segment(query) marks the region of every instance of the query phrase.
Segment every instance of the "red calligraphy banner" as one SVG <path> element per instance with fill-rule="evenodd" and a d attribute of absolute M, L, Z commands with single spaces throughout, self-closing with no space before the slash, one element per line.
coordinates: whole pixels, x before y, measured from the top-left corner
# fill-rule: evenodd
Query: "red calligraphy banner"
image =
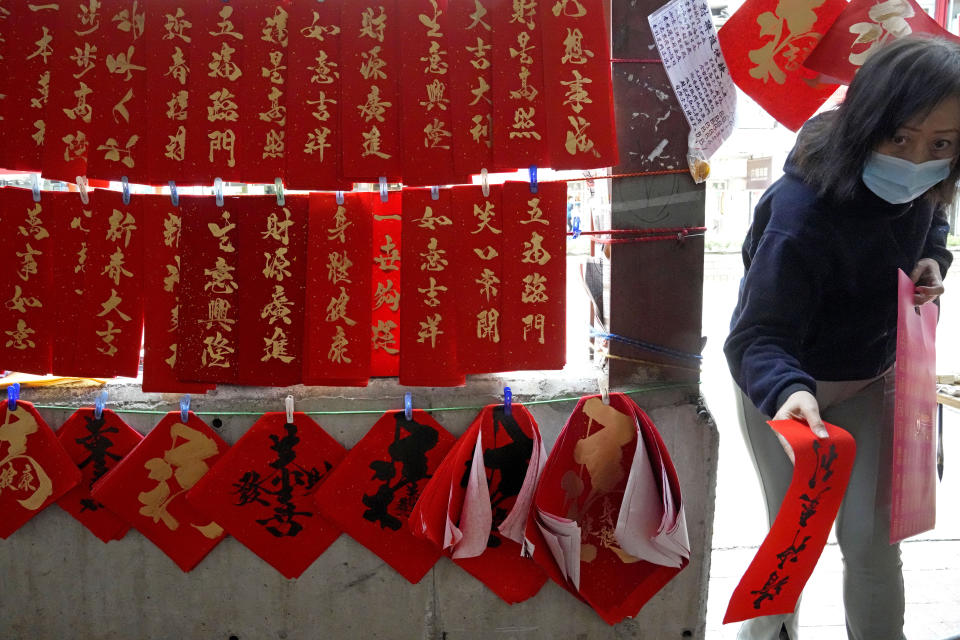
<path fill-rule="evenodd" d="M 779 122 L 795 132 L 837 89 L 837 85 L 822 83 L 818 73 L 804 67 L 803 62 L 828 30 L 847 4 L 844 0 L 829 0 L 798 13 L 798 18 L 789 20 L 777 13 L 778 3 L 774 0 L 748 0 L 728 19 L 718 33 L 721 48 L 732 78 L 737 85 Z"/>
<path fill-rule="evenodd" d="M 195 3 L 172 6 L 167 3 L 148 3 L 145 8 L 150 28 L 145 32 L 146 46 L 145 54 L 150 75 L 147 85 L 148 105 L 146 116 L 145 142 L 148 150 L 149 172 L 148 183 L 164 184 L 171 179 L 189 184 L 193 178 L 186 164 L 188 113 L 205 108 L 199 94 L 191 92 L 191 75 L 204 73 L 198 63 L 194 65 L 194 45 L 199 33 L 198 26 L 202 5 Z M 191 149 L 200 142 L 191 136 L 189 140 Z"/>
<path fill-rule="evenodd" d="M 347 193 L 341 206 L 331 193 L 314 193 L 310 195 L 309 238 L 307 245 L 307 323 L 303 364 L 304 384 L 332 386 L 366 386 L 370 376 L 371 358 L 370 336 L 371 310 L 372 213 L 374 193 Z"/>
<path fill-rule="evenodd" d="M 57 213 L 53 220 L 52 238 L 57 259 L 53 261 L 54 276 L 52 293 L 58 304 L 51 310 L 55 329 L 53 343 L 52 372 L 59 375 L 72 375 L 77 370 L 77 360 L 80 355 L 77 348 L 81 319 L 88 315 L 86 308 L 90 304 L 84 296 L 85 279 L 87 271 L 93 214 L 93 208 L 90 204 L 84 205 L 78 194 L 65 192 L 43 193 L 43 199 L 48 200 Z"/>
<path fill-rule="evenodd" d="M 0 207 L 4 213 L 2 230 L 4 251 L 0 255 L 0 264 L 7 276 L 0 288 L 3 307 L 0 324 L 0 368 L 41 375 L 52 372 L 52 354 L 56 331 L 54 316 L 55 308 L 61 301 L 53 294 L 55 253 L 51 232 L 56 230 L 56 217 L 59 213 L 52 199 L 45 194 L 39 202 L 34 202 L 31 190 L 4 187 L 0 192 Z"/>
<path fill-rule="evenodd" d="M 181 250 L 180 295 L 180 318 L 176 367 L 178 380 L 186 381 L 234 383 L 238 380 L 239 312 L 238 274 L 240 242 L 239 211 L 243 197 L 224 197 L 224 207 L 218 207 L 214 197 L 181 200 L 183 237 L 187 239 Z"/>
<path fill-rule="evenodd" d="M 405 293 L 401 308 L 400 357 L 399 382 L 403 385 L 430 386 L 459 386 L 466 382 L 457 360 L 457 320 L 460 285 L 454 264 L 462 245 L 455 222 L 457 217 L 451 205 L 450 189 L 437 190 L 433 195 L 430 189 L 405 189 L 402 215 L 403 257 L 402 289 Z"/>
<path fill-rule="evenodd" d="M 543 26 L 539 19 L 538 4 L 543 0 L 490 0 L 490 9 L 493 31 L 492 61 L 494 74 L 493 85 L 493 151 L 495 168 L 500 169 L 547 165 L 549 158 L 547 152 L 548 125 L 546 103 L 544 93 L 544 51 L 541 41 Z"/>
<path fill-rule="evenodd" d="M 286 131 L 287 153 L 286 179 L 288 187 L 296 189 L 335 190 L 351 190 L 352 184 L 342 179 L 342 161 L 340 121 L 342 108 L 340 54 L 341 30 L 341 0 L 326 0 L 322 3 L 295 2 L 289 9 L 289 41 L 287 79 L 288 85 L 297 89 L 286 93 L 288 121 Z"/>
<path fill-rule="evenodd" d="M 400 334 L 401 317 L 400 308 L 401 276 L 401 230 L 402 192 L 391 192 L 386 203 L 378 197 L 373 197 L 373 253 L 372 276 L 373 308 L 371 322 L 372 350 L 371 359 L 371 375 L 377 377 L 397 377 L 399 372 Z"/>
<path fill-rule="evenodd" d="M 148 150 L 145 138 L 146 130 L 147 94 L 146 11 L 143 5 L 125 0 L 102 0 L 101 43 L 98 47 L 101 69 L 97 85 L 92 85 L 91 104 L 96 115 L 89 127 L 88 173 L 96 178 L 117 180 L 126 175 L 130 182 L 144 183 L 149 181 Z M 150 24 L 149 29 L 159 28 L 157 24 Z"/>
<path fill-rule="evenodd" d="M 189 91 L 190 105 L 187 117 L 186 136 L 190 143 L 184 154 L 189 178 L 184 182 L 210 184 L 217 177 L 230 181 L 244 181 L 243 149 L 248 145 L 255 145 L 255 140 L 245 137 L 240 123 L 246 122 L 252 107 L 248 96 L 244 95 L 242 78 L 247 74 L 261 73 L 259 69 L 247 64 L 245 50 L 259 34 L 247 32 L 245 28 L 245 14 L 255 10 L 251 5 L 229 4 L 216 0 L 202 0 L 192 5 L 191 14 L 195 16 L 190 55 Z"/>
<path fill-rule="evenodd" d="M 503 337 L 504 365 L 509 370 L 544 369 L 561 369 L 565 363 L 566 232 L 565 222 L 566 200 L 566 182 L 539 183 L 536 193 L 532 193 L 529 183 L 505 182 L 503 189 L 504 282 L 511 284 L 504 289 L 503 308 Z"/>
<path fill-rule="evenodd" d="M 453 187 L 453 210 L 459 212 L 457 235 L 461 240 L 458 257 L 454 264 L 460 286 L 457 311 L 457 359 L 460 370 L 466 374 L 486 373 L 504 370 L 502 340 L 503 296 L 507 287 L 503 269 L 504 236 L 503 231 L 504 219 L 501 200 L 502 189 L 501 185 L 491 185 L 488 197 L 484 197 L 481 186 Z"/>
<path fill-rule="evenodd" d="M 6 400 L 0 403 L 0 476 L 4 481 L 4 489 L 0 496 L 0 513 L 4 514 L 0 522 L 0 539 L 6 539 L 34 516 L 58 499 L 81 481 L 80 471 L 60 445 L 54 433 L 42 418 L 30 402 L 17 401 L 13 410 Z"/>
<path fill-rule="evenodd" d="M 450 85 L 453 124 L 454 170 L 460 175 L 479 173 L 481 168 L 493 168 L 493 104 L 492 87 L 493 81 L 491 0 L 454 1 L 447 6 L 450 16 L 449 45 L 452 73 Z"/>
<path fill-rule="evenodd" d="M 397 180 L 401 174 L 400 80 L 399 25 L 400 17 L 396 0 L 379 0 L 375 2 L 347 2 L 343 4 L 341 18 L 341 57 L 342 63 L 341 118 L 344 176 L 355 181 L 376 182 L 381 175 Z"/>
<path fill-rule="evenodd" d="M 144 290 L 151 292 L 144 300 L 144 350 L 142 388 L 143 392 L 188 393 L 203 393 L 215 387 L 208 384 L 180 382 L 177 377 L 178 342 L 180 318 L 180 288 L 182 227 L 185 211 L 196 210 L 199 205 L 195 203 L 202 196 L 181 196 L 179 206 L 174 206 L 169 198 L 164 196 L 141 196 L 143 200 L 144 234 Z"/>
<path fill-rule="evenodd" d="M 95 486 L 92 497 L 123 518 L 164 552 L 186 573 L 195 567 L 224 537 L 223 529 L 204 514 L 200 513 L 187 502 L 186 494 L 217 462 L 229 446 L 192 411 L 183 422 L 180 412 L 169 412 L 122 461 Z"/>
<path fill-rule="evenodd" d="M 581 169 L 613 166 L 619 164 L 614 123 L 609 39 L 603 0 L 562 0 L 555 3 L 541 3 L 539 12 L 543 28 L 544 70 L 546 104 L 552 105 L 548 117 L 550 159 L 548 165 L 555 169 Z"/>
<path fill-rule="evenodd" d="M 60 43 L 53 40 L 61 12 L 58 4 L 21 4 L 13 15 L 10 8 L 0 10 L 4 35 L 3 67 L 6 72 L 4 82 L 3 119 L 5 142 L 0 151 L 0 165 L 8 169 L 37 172 L 41 171 L 43 146 L 46 140 L 46 108 L 50 96 L 55 44 L 59 54 Z"/>
<path fill-rule="evenodd" d="M 237 383 L 260 386 L 288 386 L 301 382 L 305 302 L 308 195 L 290 195 L 280 207 L 275 196 L 249 196 L 237 198 L 236 212 L 239 222 L 238 284 L 239 288 L 239 342 Z"/>
<path fill-rule="evenodd" d="M 239 80 L 240 121 L 237 134 L 241 141 L 240 152 L 241 174 L 243 182 L 270 183 L 285 174 L 286 156 L 287 95 L 288 91 L 287 74 L 289 62 L 287 58 L 289 38 L 289 11 L 293 0 L 274 0 L 241 7 L 245 36 L 243 44 L 244 73 Z"/>
<path fill-rule="evenodd" d="M 452 147 L 454 126 L 452 100 L 452 75 L 449 33 L 451 27 L 447 11 L 447 0 L 408 0 L 399 16 L 401 40 L 401 96 L 403 121 L 402 132 L 404 153 L 403 182 L 409 185 L 439 185 L 466 181 L 463 174 L 458 178 L 454 170 Z"/>
<path fill-rule="evenodd" d="M 128 425 L 111 410 L 104 408 L 98 418 L 93 408 L 81 408 L 69 417 L 56 433 L 59 443 L 82 473 L 81 482 L 58 501 L 58 505 L 104 542 L 122 539 L 130 528 L 129 524 L 93 498 L 91 492 L 95 484 L 142 440 L 142 436 Z"/>
<path fill-rule="evenodd" d="M 284 413 L 265 413 L 188 493 L 187 498 L 194 507 L 211 517 L 230 534 L 289 579 L 297 578 L 340 536 L 340 530 L 317 513 L 314 497 L 332 470 L 346 456 L 346 450 L 304 413 L 294 413 L 292 422 L 288 422 Z"/>

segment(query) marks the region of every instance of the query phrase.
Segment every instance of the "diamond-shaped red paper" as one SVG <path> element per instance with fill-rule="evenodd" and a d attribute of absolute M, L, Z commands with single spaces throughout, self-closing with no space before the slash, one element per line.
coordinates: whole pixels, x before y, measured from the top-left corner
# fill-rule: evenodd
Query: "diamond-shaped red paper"
<path fill-rule="evenodd" d="M 408 421 L 403 411 L 386 412 L 357 445 L 353 447 L 317 493 L 317 504 L 321 513 L 337 524 L 342 530 L 376 554 L 413 584 L 419 582 L 441 556 L 440 551 L 434 545 L 409 533 L 407 520 L 424 487 L 456 439 L 425 412 L 417 409 Z"/>
<path fill-rule="evenodd" d="M 96 482 L 105 475 L 142 440 L 143 436 L 129 426 L 115 413 L 107 408 L 103 410 L 100 418 L 96 418 L 94 408 L 80 408 L 57 430 L 57 437 L 61 445 L 82 473 L 82 481 L 58 501 L 58 505 L 70 514 L 104 542 L 123 538 L 130 527 L 128 523 L 91 497 L 91 491 Z"/>
<path fill-rule="evenodd" d="M 223 529 L 209 517 L 200 513 L 187 502 L 186 493 L 217 461 L 229 446 L 208 426 L 191 411 L 185 424 L 178 411 L 168 413 L 152 431 L 111 471 L 94 488 L 92 497 L 126 520 L 172 559 L 185 573 L 196 566 L 224 537 Z"/>
<path fill-rule="evenodd" d="M 285 413 L 266 413 L 250 429 L 187 494 L 190 503 L 212 518 L 234 537 L 288 578 L 298 578 L 340 535 L 340 529 L 318 514 L 313 496 L 346 454 L 347 450 L 304 413 L 295 413 L 293 423 L 287 422 Z"/>
<path fill-rule="evenodd" d="M 60 445 L 54 433 L 29 402 L 18 401 L 13 411 L 6 400 L 0 404 L 0 538 L 5 539 L 33 517 L 81 481 L 80 471 Z"/>

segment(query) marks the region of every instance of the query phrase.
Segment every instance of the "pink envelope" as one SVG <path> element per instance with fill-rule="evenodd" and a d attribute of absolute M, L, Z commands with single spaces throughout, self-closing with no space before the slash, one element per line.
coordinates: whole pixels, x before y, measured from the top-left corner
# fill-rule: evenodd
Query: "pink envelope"
<path fill-rule="evenodd" d="M 899 273 L 898 294 L 898 325 L 896 359 L 896 384 L 892 484 L 892 500 L 890 542 L 892 544 L 935 527 L 936 512 L 936 441 L 934 416 L 936 408 L 936 358 L 935 343 L 938 308 L 930 303 L 915 308 L 913 301 L 915 285 L 901 269 Z"/>

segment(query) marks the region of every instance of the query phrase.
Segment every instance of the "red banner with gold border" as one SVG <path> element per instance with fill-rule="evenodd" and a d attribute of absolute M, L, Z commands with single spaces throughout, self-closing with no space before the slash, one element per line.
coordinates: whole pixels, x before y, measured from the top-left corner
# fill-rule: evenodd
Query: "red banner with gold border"
<path fill-rule="evenodd" d="M 450 23 L 449 45 L 452 73 L 450 85 L 453 122 L 454 170 L 461 175 L 478 173 L 484 168 L 493 169 L 493 98 L 492 33 L 491 0 L 459 0 L 449 4 Z"/>
<path fill-rule="evenodd" d="M 54 277 L 51 291 L 58 304 L 50 311 L 54 325 L 52 373 L 59 375 L 72 375 L 77 369 L 76 365 L 79 354 L 77 348 L 81 319 L 87 314 L 86 308 L 90 304 L 84 296 L 84 287 L 89 259 L 89 249 L 93 216 L 93 208 L 91 204 L 84 205 L 79 194 L 64 192 L 43 193 L 42 199 L 48 201 L 57 214 L 52 220 L 53 226 L 51 233 L 56 258 L 53 262 Z"/>
<path fill-rule="evenodd" d="M 400 213 L 402 209 L 402 192 L 390 192 L 387 202 L 382 202 L 379 196 L 373 196 L 373 228 L 372 297 L 371 337 L 372 341 L 371 376 L 398 376 L 399 369 L 401 312 L 401 242 L 402 225 Z"/>

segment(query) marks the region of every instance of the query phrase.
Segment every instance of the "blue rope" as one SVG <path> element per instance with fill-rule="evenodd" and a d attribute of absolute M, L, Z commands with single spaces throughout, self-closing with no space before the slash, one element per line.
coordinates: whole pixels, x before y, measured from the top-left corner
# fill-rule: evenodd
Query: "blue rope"
<path fill-rule="evenodd" d="M 679 358 L 701 361 L 703 356 L 700 354 L 686 352 L 677 350 L 640 340 L 626 337 L 617 334 L 600 332 L 591 329 L 591 336 L 624 343 L 638 348 Z"/>

